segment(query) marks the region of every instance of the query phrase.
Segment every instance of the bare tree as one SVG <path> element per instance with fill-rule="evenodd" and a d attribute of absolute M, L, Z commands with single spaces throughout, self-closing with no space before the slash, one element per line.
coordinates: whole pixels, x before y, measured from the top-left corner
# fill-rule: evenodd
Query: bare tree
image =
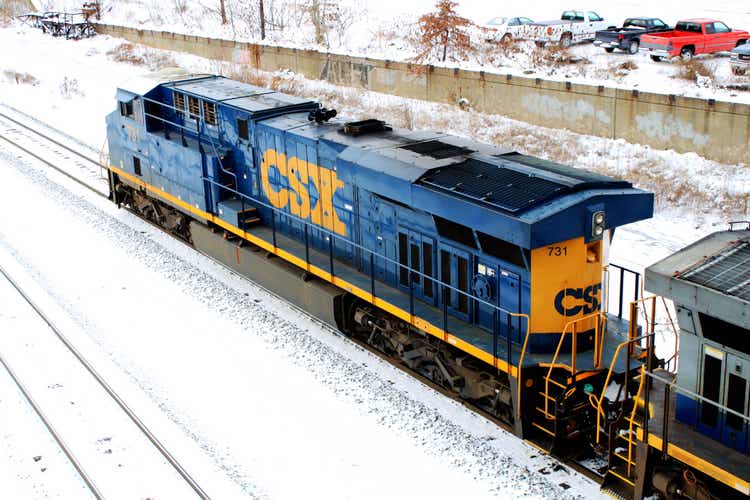
<path fill-rule="evenodd" d="M 469 31 L 474 25 L 471 21 L 458 15 L 455 10 L 457 2 L 450 0 L 437 0 L 436 11 L 421 16 L 419 20 L 419 30 L 420 34 L 418 44 L 421 51 L 414 59 L 419 62 L 426 60 L 437 51 L 443 53 L 439 56 L 441 61 L 446 61 L 449 54 L 458 59 L 465 59 L 471 53 L 476 51 L 470 40 Z"/>
<path fill-rule="evenodd" d="M 266 34 L 265 33 L 265 17 L 264 0 L 259 0 L 259 12 L 260 24 L 261 40 L 265 39 Z"/>
<path fill-rule="evenodd" d="M 325 44 L 325 33 L 326 29 L 325 24 L 325 19 L 323 15 L 320 3 L 320 0 L 312 0 L 312 4 L 310 10 L 310 14 L 312 22 L 315 28 L 315 33 L 316 43 L 321 44 Z"/>
<path fill-rule="evenodd" d="M 226 11 L 225 0 L 220 0 L 220 9 L 221 21 L 222 25 L 226 25 L 227 23 L 227 18 Z"/>

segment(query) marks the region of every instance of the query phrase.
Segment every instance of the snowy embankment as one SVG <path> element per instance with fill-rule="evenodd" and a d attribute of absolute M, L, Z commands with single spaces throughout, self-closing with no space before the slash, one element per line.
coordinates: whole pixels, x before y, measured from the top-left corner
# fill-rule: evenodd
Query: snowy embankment
<path fill-rule="evenodd" d="M 590 44 L 576 45 L 567 53 L 559 54 L 536 48 L 533 43 L 520 43 L 508 48 L 485 42 L 487 35 L 474 31 L 472 37 L 479 50 L 466 60 L 442 62 L 435 58 L 428 62 L 438 65 L 559 80 L 705 98 L 750 102 L 750 78 L 732 75 L 727 54 L 698 57 L 696 67 L 703 76 L 698 79 L 678 64 L 652 62 L 645 52 L 631 56 L 621 52 L 608 54 Z M 342 0 L 322 3 L 331 20 L 323 44 L 318 44 L 310 19 L 309 6 L 294 0 L 281 0 L 267 3 L 268 28 L 265 43 L 398 61 L 411 61 L 421 50 L 414 45 L 418 35 L 416 24 L 421 15 L 435 10 L 435 0 L 418 0 L 406 2 L 395 0 Z M 686 0 L 679 2 L 650 2 L 646 0 L 614 0 L 601 4 L 564 4 L 554 0 L 529 1 L 511 0 L 489 7 L 485 0 L 459 0 L 457 11 L 480 26 L 497 16 L 525 16 L 537 21 L 559 19 L 563 9 L 592 8 L 612 25 L 621 26 L 625 18 L 637 16 L 657 16 L 672 26 L 680 19 L 703 17 L 720 19 L 735 29 L 750 30 L 750 13 L 745 0 L 718 0 L 710 3 L 700 0 Z M 222 26 L 218 0 L 168 4 L 155 0 L 123 0 L 106 5 L 102 23 L 261 43 L 256 0 L 225 0 L 228 23 Z M 50 2 L 58 8 L 78 8 L 76 0 L 57 0 Z"/>

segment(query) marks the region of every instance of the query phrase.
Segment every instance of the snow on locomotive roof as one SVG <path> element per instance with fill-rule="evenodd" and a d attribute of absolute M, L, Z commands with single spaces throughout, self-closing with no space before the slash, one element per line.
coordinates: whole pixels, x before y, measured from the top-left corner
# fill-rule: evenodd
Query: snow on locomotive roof
<path fill-rule="evenodd" d="M 213 76 L 204 78 L 175 82 L 165 85 L 184 92 L 231 106 L 253 113 L 265 111 L 270 109 L 291 108 L 307 108 L 317 106 L 317 102 L 309 99 L 300 98 L 287 94 L 218 76 Z"/>

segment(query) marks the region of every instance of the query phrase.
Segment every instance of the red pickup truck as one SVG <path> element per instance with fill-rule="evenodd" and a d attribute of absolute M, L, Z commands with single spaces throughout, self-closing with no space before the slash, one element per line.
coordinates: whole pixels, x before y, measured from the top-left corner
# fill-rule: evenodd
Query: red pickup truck
<path fill-rule="evenodd" d="M 726 24 L 720 21 L 709 19 L 691 19 L 678 22 L 673 31 L 643 35 L 641 41 L 641 50 L 649 53 L 652 59 L 657 62 L 665 58 L 680 56 L 683 60 L 687 60 L 698 54 L 704 54 L 730 50 L 750 40 L 750 35 L 747 31 L 730 29 Z"/>

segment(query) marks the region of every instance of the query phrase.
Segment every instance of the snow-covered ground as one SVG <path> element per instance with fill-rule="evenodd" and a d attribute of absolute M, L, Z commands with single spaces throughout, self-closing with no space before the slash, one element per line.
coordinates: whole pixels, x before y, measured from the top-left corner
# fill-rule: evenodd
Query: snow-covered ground
<path fill-rule="evenodd" d="M 275 498 L 538 497 L 561 497 L 567 492 L 559 484 L 571 486 L 567 493 L 588 498 L 599 496 L 595 485 L 566 469 L 553 471 L 552 462 L 501 430 L 321 327 L 267 294 L 122 211 L 29 162 L 19 160 L 3 145 L 0 163 L 0 213 L 17 213 L 20 206 L 25 216 L 0 218 L 0 250 L 60 313 L 90 354 L 154 429 L 200 480 L 204 477 L 218 497 L 246 496 Z M 396 125 L 445 130 L 597 171 L 626 177 L 645 188 L 658 190 L 659 214 L 652 220 L 617 230 L 612 260 L 638 270 L 714 229 L 728 218 L 744 217 L 749 184 L 746 166 L 717 164 L 698 157 L 532 126 L 499 117 L 307 81 L 291 74 L 259 75 L 288 91 L 319 97 L 349 116 L 377 115 Z M 105 36 L 78 42 L 54 39 L 32 30 L 13 27 L 0 30 L 0 93 L 2 100 L 53 124 L 99 149 L 104 141 L 104 116 L 113 109 L 116 84 L 149 68 L 114 62 L 107 53 L 122 42 Z M 171 53 L 174 63 L 194 71 L 234 69 L 211 61 Z M 29 231 L 29 220 L 43 221 L 44 231 Z M 28 462 L 16 461 L 17 474 L 27 474 Z"/>
<path fill-rule="evenodd" d="M 443 63 L 435 59 L 432 63 L 503 73 L 522 74 L 583 83 L 612 85 L 629 89 L 750 102 L 750 76 L 740 77 L 732 75 L 727 54 L 697 58 L 707 67 L 709 79 L 687 80 L 679 77 L 679 65 L 653 62 L 645 53 L 632 56 L 619 52 L 610 55 L 588 43 L 573 47 L 570 52 L 576 62 L 562 64 L 550 63 L 543 50 L 538 49 L 531 43 L 523 43 L 507 49 L 483 42 L 486 36 L 475 32 L 476 43 L 480 50 L 466 60 Z M 266 39 L 269 43 L 395 60 L 411 60 L 421 51 L 415 47 L 417 19 L 423 14 L 434 10 L 435 0 L 417 0 L 406 2 L 394 0 L 340 0 L 320 3 L 333 13 L 325 45 L 316 44 L 307 3 L 296 0 L 266 0 L 266 10 L 269 20 Z M 614 0 L 601 4 L 572 5 L 552 0 L 529 2 L 510 0 L 491 7 L 483 0 L 460 0 L 457 11 L 480 26 L 496 16 L 526 16 L 538 21 L 558 19 L 563 9 L 591 7 L 613 25 L 620 26 L 627 16 L 658 16 L 671 25 L 684 18 L 707 17 L 723 20 L 732 28 L 750 30 L 750 11 L 745 0 L 720 0 L 713 2 L 697 0 L 650 2 L 646 0 Z M 113 24 L 240 40 L 260 41 L 256 0 L 226 0 L 229 23 L 222 26 L 218 0 L 165 3 L 159 0 L 120 0 L 105 3 L 103 22 Z M 42 3 L 53 8 L 79 8 L 79 2 L 72 0 L 53 0 Z M 627 61 L 635 66 L 622 66 Z"/>
<path fill-rule="evenodd" d="M 95 380 L 54 335 L 48 326 L 23 299 L 4 277 L 0 277 L 0 294 L 3 306 L 0 316 L 0 331 L 4 331 L 0 345 L 2 354 L 65 442 L 101 493 L 108 498 L 184 498 L 193 495 L 189 488 Z M 26 479 L 9 491 L 19 491 L 19 497 L 34 497 L 36 492 L 70 498 L 86 496 L 86 489 L 82 481 L 70 481 L 70 464 L 60 464 L 61 452 L 50 439 L 43 439 L 47 434 L 39 419 L 26 412 L 18 421 L 18 432 L 14 425 L 6 426 L 0 440 L 2 447 L 10 450 L 11 467 L 2 467 L 7 471 L 12 468 L 28 471 L 20 478 Z M 0 400 L 4 413 L 19 413 L 18 390 L 3 382 Z M 15 263 L 0 249 L 0 266 L 15 267 Z M 29 433 L 32 427 L 40 435 L 25 445 L 19 440 Z M 0 370 L 0 377 L 4 382 L 12 380 L 5 370 Z"/>

